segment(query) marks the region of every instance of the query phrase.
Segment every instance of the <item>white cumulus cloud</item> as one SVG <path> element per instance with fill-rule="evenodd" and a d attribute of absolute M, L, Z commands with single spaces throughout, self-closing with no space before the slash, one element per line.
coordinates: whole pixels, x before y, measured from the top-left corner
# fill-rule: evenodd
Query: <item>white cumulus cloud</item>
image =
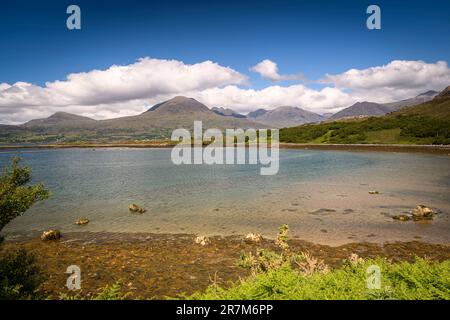
<path fill-rule="evenodd" d="M 11 85 L 6 83 L 0 83 L 0 123 L 15 123 L 28 120 L 34 116 L 47 116 L 56 110 L 61 110 L 70 112 L 81 111 L 85 115 L 100 118 L 134 114 L 146 108 L 147 101 L 151 101 L 160 96 L 171 96 L 190 91 L 200 91 L 210 88 L 215 88 L 233 84 L 238 85 L 247 84 L 248 80 L 246 76 L 228 67 L 225 67 L 211 61 L 206 61 L 194 64 L 186 64 L 181 61 L 145 58 L 141 58 L 131 65 L 114 65 L 105 70 L 94 70 L 87 72 L 69 74 L 66 79 L 61 81 L 47 82 L 44 87 L 22 82 L 18 82 Z"/>
<path fill-rule="evenodd" d="M 218 87 L 230 84 L 245 84 L 247 80 L 246 76 L 230 68 L 221 66 L 216 63 L 209 61 L 188 65 L 180 61 L 143 58 L 133 64 L 124 66 L 112 66 L 106 70 L 94 70 L 89 72 L 70 74 L 65 81 L 57 81 L 45 84 L 50 91 L 64 95 L 75 103 L 87 104 L 110 103 L 135 99 L 149 98 L 159 94 L 167 94 L 195 90 L 202 90 L 212 87 Z"/>
<path fill-rule="evenodd" d="M 278 65 L 274 62 L 268 59 L 265 59 L 256 65 L 250 68 L 250 71 L 258 73 L 262 77 L 269 80 L 273 81 L 300 80 L 305 80 L 304 76 L 300 74 L 296 75 L 280 75 L 278 69 Z"/>
<path fill-rule="evenodd" d="M 327 74 L 321 82 L 326 83 L 331 83 L 340 88 L 347 88 L 352 90 L 354 96 L 359 99 L 370 100 L 377 102 L 388 102 L 408 98 L 428 90 L 441 90 L 450 84 L 450 70 L 446 61 L 439 61 L 435 63 L 427 63 L 423 61 L 413 61 L 395 60 L 385 65 L 373 67 L 365 69 L 351 69 L 340 74 L 332 75 Z"/>

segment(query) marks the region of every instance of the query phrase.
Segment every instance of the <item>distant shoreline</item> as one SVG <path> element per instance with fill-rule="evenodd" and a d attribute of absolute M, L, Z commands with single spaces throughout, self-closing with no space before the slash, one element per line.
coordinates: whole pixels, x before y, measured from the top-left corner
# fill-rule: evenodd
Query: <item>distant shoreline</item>
<path fill-rule="evenodd" d="M 450 155 L 450 145 L 406 145 L 384 144 L 308 144 L 286 143 L 280 143 L 280 149 L 287 149 L 314 150 L 329 150 L 352 151 L 367 151 L 390 152 L 406 152 L 421 153 L 444 154 Z M 171 148 L 176 144 L 168 143 L 95 143 L 89 144 L 48 144 L 26 145 L 0 145 L 0 150 L 19 149 L 53 149 L 76 148 Z"/>
<path fill-rule="evenodd" d="M 450 155 L 450 145 L 401 145 L 379 144 L 306 144 L 284 143 L 280 143 L 280 148 L 286 149 L 321 150 L 331 150 L 354 151 L 368 151 L 391 152 L 402 152 L 425 153 L 442 154 L 446 154 Z"/>

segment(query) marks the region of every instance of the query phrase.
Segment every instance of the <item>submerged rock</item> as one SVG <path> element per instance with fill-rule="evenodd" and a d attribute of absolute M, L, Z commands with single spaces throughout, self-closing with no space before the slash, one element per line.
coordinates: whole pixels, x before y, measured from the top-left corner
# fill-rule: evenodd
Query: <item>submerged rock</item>
<path fill-rule="evenodd" d="M 403 221 L 407 221 L 411 220 L 411 217 L 407 215 L 398 215 L 391 217 L 396 220 Z"/>
<path fill-rule="evenodd" d="M 45 241 L 54 240 L 60 239 L 61 237 L 62 236 L 60 231 L 58 230 L 47 230 L 49 231 L 44 231 L 41 237 L 41 240 Z"/>
<path fill-rule="evenodd" d="M 423 205 L 418 205 L 416 208 L 411 211 L 411 212 L 413 216 L 414 220 L 431 219 L 433 218 L 433 216 L 435 213 L 432 209 Z"/>
<path fill-rule="evenodd" d="M 199 245 L 203 246 L 207 245 L 211 243 L 211 240 L 206 236 L 198 236 L 194 239 L 194 243 L 197 244 L 201 244 Z"/>
<path fill-rule="evenodd" d="M 403 221 L 408 221 L 412 219 L 415 221 L 425 220 L 429 220 L 433 218 L 434 214 L 436 214 L 437 213 L 430 208 L 423 205 L 420 205 L 415 208 L 411 210 L 411 212 L 412 216 L 403 214 L 401 215 L 397 215 L 392 217 L 393 219 Z"/>
<path fill-rule="evenodd" d="M 145 209 L 141 207 L 136 204 L 134 204 L 134 203 L 129 205 L 129 211 L 137 213 L 141 213 L 141 214 L 147 211 Z"/>
<path fill-rule="evenodd" d="M 74 223 L 77 225 L 85 225 L 89 223 L 90 222 L 89 219 L 85 218 L 81 218 L 79 219 Z"/>
<path fill-rule="evenodd" d="M 248 242 L 252 242 L 257 243 L 261 242 L 262 238 L 261 234 L 257 233 L 249 232 L 245 237 L 245 241 Z"/>

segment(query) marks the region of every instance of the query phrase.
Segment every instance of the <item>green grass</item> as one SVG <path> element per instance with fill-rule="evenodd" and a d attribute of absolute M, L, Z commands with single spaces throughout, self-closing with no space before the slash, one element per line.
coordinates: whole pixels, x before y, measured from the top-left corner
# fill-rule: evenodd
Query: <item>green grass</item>
<path fill-rule="evenodd" d="M 101 289 L 99 293 L 90 298 L 89 300 L 124 300 L 128 298 L 129 293 L 125 293 L 125 294 L 121 292 L 121 285 L 120 281 L 110 285 L 108 285 Z M 72 294 L 61 293 L 59 297 L 60 300 L 86 300 L 80 295 L 76 294 Z"/>
<path fill-rule="evenodd" d="M 370 299 L 405 299 L 409 300 L 450 299 L 450 261 L 438 262 L 432 262 L 419 258 L 413 263 L 404 262 L 392 264 L 383 259 L 369 260 L 356 263 L 348 263 L 341 268 L 325 273 L 315 273 L 309 276 L 304 275 L 289 264 L 285 264 L 281 267 L 257 275 L 232 285 L 228 288 L 223 288 L 212 284 L 205 292 L 192 295 L 190 299 L 241 299 L 245 300 L 264 299 L 302 300 L 309 299 L 319 300 L 324 299 L 359 299 L 363 300 Z M 378 265 L 381 270 L 381 289 L 367 289 L 367 268 L 372 265 Z"/>
<path fill-rule="evenodd" d="M 392 144 L 450 144 L 450 121 L 419 116 L 415 116 L 395 115 L 397 116 L 372 117 L 365 120 L 303 125 L 298 127 L 280 129 L 280 142 L 293 143 L 355 144 L 367 144 L 371 143 Z"/>
<path fill-rule="evenodd" d="M 397 143 L 400 141 L 400 137 L 401 129 L 399 128 L 395 128 L 393 129 L 387 129 L 376 131 L 370 131 L 366 133 L 366 141 L 373 144 L 376 143 L 384 143 L 388 144 Z"/>
<path fill-rule="evenodd" d="M 372 117 L 362 120 L 354 120 L 350 121 L 346 120 L 317 124 L 311 124 L 288 128 L 284 128 L 280 130 L 280 142 L 297 143 L 352 144 L 367 144 L 371 143 L 390 144 L 450 144 L 450 99 L 433 101 L 409 108 L 404 109 L 382 117 Z"/>

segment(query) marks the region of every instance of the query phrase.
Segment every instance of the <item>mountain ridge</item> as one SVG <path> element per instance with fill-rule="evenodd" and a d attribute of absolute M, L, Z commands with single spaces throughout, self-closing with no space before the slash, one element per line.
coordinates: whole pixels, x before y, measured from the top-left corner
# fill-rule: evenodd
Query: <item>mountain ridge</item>
<path fill-rule="evenodd" d="M 51 125 L 66 122 L 76 122 L 81 121 L 94 122 L 98 121 L 91 118 L 78 115 L 66 112 L 57 112 L 53 114 L 46 118 L 36 119 L 31 120 L 21 125 L 21 126 L 26 127 L 32 127 L 46 125 Z"/>
<path fill-rule="evenodd" d="M 374 116 L 378 116 L 383 115 L 391 111 L 391 109 L 381 104 L 376 103 L 372 102 L 365 101 L 361 102 L 358 102 L 334 114 L 327 119 L 334 120 L 351 117 Z"/>
<path fill-rule="evenodd" d="M 247 118 L 246 116 L 235 111 L 229 108 L 218 107 L 214 107 L 210 109 L 217 114 L 224 116 L 230 117 L 241 118 Z"/>
<path fill-rule="evenodd" d="M 192 98 L 181 96 L 177 96 L 173 98 L 165 101 L 164 101 L 153 106 L 148 110 L 143 113 L 145 114 L 154 112 L 165 113 L 181 113 L 204 112 L 210 112 L 210 109 L 203 104 Z"/>
<path fill-rule="evenodd" d="M 286 106 L 281 106 L 271 110 L 257 109 L 252 115 L 254 120 L 260 123 L 280 128 L 285 127 L 294 126 L 309 123 L 319 122 L 325 119 L 318 114 L 308 111 L 298 107 Z"/>

